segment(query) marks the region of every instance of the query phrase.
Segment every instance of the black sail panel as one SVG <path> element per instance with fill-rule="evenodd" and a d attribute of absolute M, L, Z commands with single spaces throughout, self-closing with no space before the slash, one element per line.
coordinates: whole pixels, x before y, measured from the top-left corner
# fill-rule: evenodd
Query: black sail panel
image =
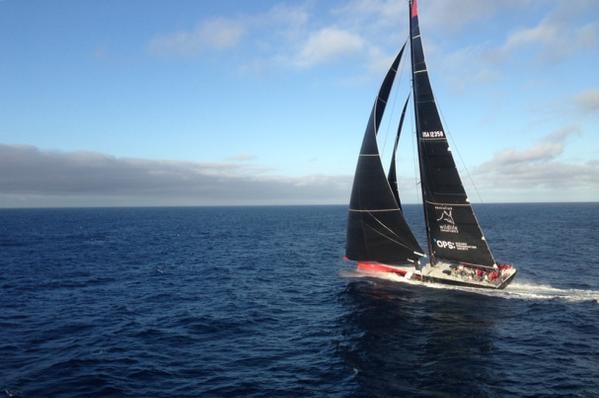
<path fill-rule="evenodd" d="M 395 155 L 393 155 L 390 166 L 388 174 L 388 181 L 397 204 L 398 208 L 402 209 L 399 193 L 399 189 L 398 185 L 396 172 Z"/>
<path fill-rule="evenodd" d="M 395 161 L 396 157 L 396 153 L 403 124 L 406 111 L 409 99 L 409 95 L 404 104 L 401 115 L 394 144 L 388 176 L 388 180 L 390 185 L 392 189 L 393 194 L 396 199 L 399 208 L 401 209 L 401 203 L 399 194 L 399 190 L 396 173 L 396 166 Z"/>
<path fill-rule="evenodd" d="M 402 47 L 385 78 L 375 101 L 364 136 L 357 165 L 351 194 L 347 232 L 346 256 L 352 260 L 375 261 L 391 264 L 404 264 L 408 261 L 417 261 L 422 255 L 422 250 L 419 245 L 406 222 L 393 194 L 380 160 L 376 136 L 396 73 L 399 62 L 404 48 Z"/>
<path fill-rule="evenodd" d="M 421 184 L 424 203 L 424 208 L 431 259 L 433 263 L 438 259 L 488 266 L 494 266 L 495 262 L 466 194 L 449 147 L 433 94 L 424 57 L 419 28 L 417 2 L 413 0 L 410 3 L 410 35 L 411 39 L 413 87 L 416 127 L 420 164 Z"/>
<path fill-rule="evenodd" d="M 431 245 L 432 255 L 437 258 L 464 263 L 487 266 L 491 266 L 495 263 L 484 238 L 473 211 L 471 205 L 444 204 L 427 203 L 427 222 L 430 227 Z"/>

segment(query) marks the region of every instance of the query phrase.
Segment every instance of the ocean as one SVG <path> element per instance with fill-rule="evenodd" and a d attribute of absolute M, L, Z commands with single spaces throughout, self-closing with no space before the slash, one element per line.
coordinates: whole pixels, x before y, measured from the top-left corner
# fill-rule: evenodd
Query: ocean
<path fill-rule="evenodd" d="M 353 264 L 343 261 L 345 239 L 346 206 L 163 208 L 0 209 L 0 396 L 13 397 L 592 397 L 599 394 L 599 204 L 477 204 L 477 215 L 497 260 L 512 263 L 520 269 L 515 281 L 504 291 L 481 291 L 403 283 L 390 279 L 358 278 L 351 272 Z M 404 212 L 423 243 L 421 206 L 407 205 Z"/>

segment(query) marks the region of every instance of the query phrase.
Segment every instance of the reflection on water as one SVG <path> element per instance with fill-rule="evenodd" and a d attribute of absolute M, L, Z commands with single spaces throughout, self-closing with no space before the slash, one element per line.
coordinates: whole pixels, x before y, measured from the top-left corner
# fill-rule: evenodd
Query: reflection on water
<path fill-rule="evenodd" d="M 338 353 L 354 371 L 359 388 L 358 395 L 369 396 L 492 396 L 500 392 L 501 381 L 490 360 L 495 349 L 494 341 L 504 313 L 499 317 L 501 299 L 457 291 L 432 291 L 423 287 L 397 284 L 391 282 L 366 280 L 350 282 L 339 298 L 348 311 L 341 319 L 344 341 L 338 348 Z"/>

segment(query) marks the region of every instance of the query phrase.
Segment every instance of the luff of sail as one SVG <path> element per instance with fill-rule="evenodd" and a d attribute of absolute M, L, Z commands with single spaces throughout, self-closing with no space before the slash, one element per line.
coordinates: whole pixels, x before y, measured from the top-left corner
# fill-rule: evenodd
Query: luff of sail
<path fill-rule="evenodd" d="M 410 31 L 414 106 L 420 166 L 421 184 L 431 263 L 435 263 L 438 259 L 480 265 L 489 267 L 494 265 L 495 261 L 481 230 L 466 194 L 449 147 L 445 131 L 441 122 L 430 83 L 424 56 L 419 27 L 417 1 L 413 0 L 410 3 Z"/>
<path fill-rule="evenodd" d="M 392 189 L 393 194 L 397 202 L 399 208 L 401 209 L 401 202 L 399 194 L 399 190 L 396 173 L 396 154 L 398 146 L 400 136 L 404 120 L 409 99 L 409 95 L 404 104 L 401 115 L 394 144 L 388 176 L 388 180 L 390 185 Z"/>
<path fill-rule="evenodd" d="M 380 159 L 376 137 L 389 95 L 405 45 L 404 45 L 391 66 L 382 84 L 372 109 L 363 139 L 353 184 L 348 218 L 346 255 L 350 260 L 365 261 L 376 261 L 388 264 L 404 264 L 408 262 L 415 262 L 423 255 L 420 247 L 407 224 L 391 190 Z"/>

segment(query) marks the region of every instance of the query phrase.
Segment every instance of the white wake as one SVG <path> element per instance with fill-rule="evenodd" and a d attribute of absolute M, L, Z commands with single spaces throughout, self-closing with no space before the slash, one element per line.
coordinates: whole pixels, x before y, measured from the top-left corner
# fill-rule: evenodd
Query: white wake
<path fill-rule="evenodd" d="M 561 289 L 547 285 L 522 282 L 514 282 L 509 285 L 503 290 L 495 290 L 456 286 L 434 283 L 408 280 L 395 274 L 384 272 L 373 272 L 341 271 L 340 275 L 345 278 L 373 278 L 412 285 L 417 285 L 429 288 L 437 289 L 456 290 L 470 292 L 482 295 L 500 297 L 508 299 L 541 300 L 550 300 L 555 299 L 573 302 L 594 301 L 599 304 L 599 290 L 567 289 Z"/>

